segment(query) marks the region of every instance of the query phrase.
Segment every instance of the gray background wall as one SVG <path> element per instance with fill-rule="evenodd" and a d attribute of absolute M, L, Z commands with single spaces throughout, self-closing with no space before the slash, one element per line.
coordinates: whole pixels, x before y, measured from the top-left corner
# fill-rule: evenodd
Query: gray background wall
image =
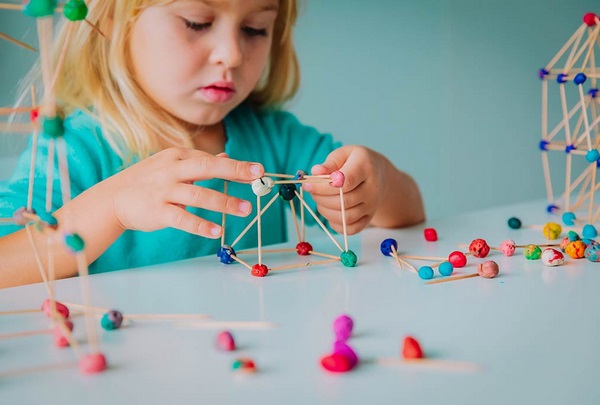
<path fill-rule="evenodd" d="M 421 186 L 430 219 L 480 208 L 545 197 L 538 143 L 541 129 L 541 86 L 535 72 L 549 61 L 579 26 L 583 15 L 590 11 L 600 13 L 600 3 L 590 0 L 377 0 L 369 2 L 354 0 L 306 0 L 296 32 L 296 41 L 303 72 L 302 90 L 290 108 L 304 122 L 334 135 L 345 143 L 364 144 L 385 154 L 400 168 L 412 174 Z M 16 95 L 16 84 L 32 63 L 35 54 L 0 40 L 0 105 L 11 105 Z M 0 11 L 0 31 L 36 45 L 33 23 L 18 12 Z M 0 179 L 23 146 L 23 137 L 0 135 Z"/>

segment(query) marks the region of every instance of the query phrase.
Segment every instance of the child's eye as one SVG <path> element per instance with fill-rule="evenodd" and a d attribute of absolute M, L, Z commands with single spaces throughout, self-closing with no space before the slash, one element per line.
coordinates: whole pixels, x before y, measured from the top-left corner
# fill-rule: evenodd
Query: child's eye
<path fill-rule="evenodd" d="M 211 23 L 198 23 L 183 19 L 187 28 L 192 30 L 195 31 L 200 31 L 210 27 Z"/>
<path fill-rule="evenodd" d="M 261 36 L 266 37 L 267 35 L 267 30 L 265 29 L 259 29 L 247 26 L 245 26 L 241 28 L 243 32 L 250 37 L 254 37 Z"/>

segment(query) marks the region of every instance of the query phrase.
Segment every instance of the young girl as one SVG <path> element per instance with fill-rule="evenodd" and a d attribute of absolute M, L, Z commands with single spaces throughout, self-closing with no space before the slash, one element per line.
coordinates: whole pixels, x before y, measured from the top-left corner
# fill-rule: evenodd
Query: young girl
<path fill-rule="evenodd" d="M 302 124 L 292 115 L 277 109 L 294 96 L 299 84 L 299 69 L 292 41 L 292 29 L 297 15 L 296 0 L 110 0 L 90 1 L 87 19 L 96 22 L 103 36 L 85 24 L 78 24 L 69 41 L 65 40 L 67 22 L 62 26 L 54 54 L 65 53 L 55 91 L 59 109 L 64 118 L 64 139 L 67 143 L 71 201 L 62 202 L 57 162 L 53 171 L 52 213 L 58 222 L 58 236 L 66 231 L 78 233 L 86 243 L 85 254 L 92 273 L 160 263 L 216 253 L 220 246 L 222 212 L 228 214 L 226 234 L 235 237 L 245 228 L 256 197 L 247 183 L 262 176 L 264 172 L 293 174 L 302 169 L 313 174 L 328 174 L 338 169 L 345 174 L 345 206 L 348 234 L 355 234 L 367 226 L 402 227 L 424 221 L 424 212 L 418 187 L 408 175 L 399 171 L 381 154 L 362 146 L 340 146 L 330 137 Z M 41 281 L 27 230 L 15 225 L 0 228 L 0 288 Z M 8 218 L 27 204 L 29 167 L 32 151 L 30 143 L 10 181 L 0 186 L 0 218 Z M 326 184 L 305 184 L 303 188 L 311 194 L 317 209 L 334 230 L 342 231 L 339 191 Z M 37 146 L 33 206 L 38 213 L 46 211 L 46 183 L 49 137 L 41 136 Z M 262 216 L 263 244 L 286 241 L 284 204 L 276 204 Z M 63 243 L 52 243 L 57 278 L 77 275 L 76 261 Z M 48 238 L 40 232 L 30 232 L 45 264 Z M 239 247 L 257 246 L 257 238 L 249 233 Z M 232 181 L 224 194 L 224 180 Z"/>

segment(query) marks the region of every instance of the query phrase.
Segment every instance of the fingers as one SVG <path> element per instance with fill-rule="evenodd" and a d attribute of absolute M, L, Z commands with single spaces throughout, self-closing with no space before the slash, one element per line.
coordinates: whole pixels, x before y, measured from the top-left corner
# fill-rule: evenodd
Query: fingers
<path fill-rule="evenodd" d="M 346 224 L 347 234 L 352 235 L 357 233 L 364 229 L 369 224 L 371 216 L 366 213 L 364 204 L 362 204 L 354 208 L 345 210 Z M 330 226 L 338 233 L 343 233 L 343 222 L 341 212 L 339 209 L 332 209 L 319 207 L 319 211 L 328 221 Z"/>
<path fill-rule="evenodd" d="M 264 169 L 261 164 L 241 161 L 223 157 L 217 158 L 208 154 L 208 156 L 196 157 L 178 162 L 175 173 L 176 179 L 179 181 L 191 180 L 196 181 L 206 179 L 217 178 L 239 182 L 249 182 L 261 177 L 264 173 Z"/>
<path fill-rule="evenodd" d="M 164 222 L 162 227 L 169 227 L 181 230 L 189 233 L 198 235 L 213 239 L 220 237 L 222 230 L 220 226 L 194 215 L 182 208 L 171 204 L 167 204 L 162 217 Z"/>
<path fill-rule="evenodd" d="M 173 189 L 169 191 L 167 198 L 171 203 L 178 204 L 185 206 L 192 206 L 218 212 L 222 212 L 238 216 L 247 216 L 252 210 L 252 205 L 247 201 L 241 199 L 226 195 L 218 191 L 197 186 L 179 183 Z"/>
<path fill-rule="evenodd" d="M 185 148 L 170 148 L 154 156 L 155 159 L 166 159 L 163 169 L 170 172 L 175 176 L 175 180 L 180 182 L 193 181 L 215 178 L 241 182 L 248 182 L 261 177 L 264 173 L 264 169 L 261 164 L 257 163 L 241 161 L 228 158 L 226 153 L 221 153 L 216 156 L 197 150 Z"/>

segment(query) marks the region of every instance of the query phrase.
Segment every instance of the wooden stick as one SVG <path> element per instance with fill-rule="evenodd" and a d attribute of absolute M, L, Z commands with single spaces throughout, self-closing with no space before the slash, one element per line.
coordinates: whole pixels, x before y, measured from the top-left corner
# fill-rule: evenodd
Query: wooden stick
<path fill-rule="evenodd" d="M 263 177 L 272 177 L 285 178 L 289 178 L 294 179 L 295 177 L 295 175 L 284 174 L 272 173 L 265 173 L 264 172 Z"/>
<path fill-rule="evenodd" d="M 26 231 L 29 241 L 34 253 L 34 257 L 36 261 L 37 265 L 45 287 L 49 297 L 52 299 L 53 295 L 52 291 L 49 285 L 48 280 L 44 268 L 38 248 L 35 239 L 32 234 L 31 225 L 25 225 Z"/>
<path fill-rule="evenodd" d="M 13 315 L 17 315 L 33 313 L 40 313 L 41 311 L 41 309 L 26 309 L 24 310 L 20 310 L 6 311 L 0 312 L 0 316 Z"/>
<path fill-rule="evenodd" d="M 377 358 L 377 364 L 382 366 L 399 367 L 405 367 L 405 366 L 431 369 L 451 371 L 468 372 L 474 372 L 481 371 L 482 367 L 475 363 L 430 359 L 425 358 L 421 359 L 411 359 L 389 358 Z"/>
<path fill-rule="evenodd" d="M 19 133 L 24 133 L 29 135 L 34 128 L 32 124 L 28 123 L 14 123 L 0 122 L 0 132 Z"/>
<path fill-rule="evenodd" d="M 17 4 L 4 3 L 0 3 L 0 9 L 11 10 L 15 10 L 22 11 L 23 9 L 23 5 Z"/>
<path fill-rule="evenodd" d="M 235 260 L 237 262 L 241 264 L 250 270 L 252 270 L 252 266 L 251 266 L 247 263 L 241 259 L 239 258 L 235 255 L 231 255 L 231 258 Z"/>
<path fill-rule="evenodd" d="M 262 210 L 262 211 L 257 212 L 257 214 L 255 217 L 247 226 L 238 236 L 235 240 L 235 241 L 229 246 L 233 248 L 239 241 L 248 231 L 254 224 L 258 219 L 259 215 L 262 215 L 274 202 L 279 196 L 278 194 L 275 194 L 269 202 Z"/>
<path fill-rule="evenodd" d="M 424 283 L 427 284 L 435 284 L 442 283 L 459 280 L 469 278 L 477 277 L 480 275 L 477 273 L 473 273 L 471 274 L 461 275 L 452 277 L 448 277 L 431 281 Z"/>
<path fill-rule="evenodd" d="M 201 319 L 210 318 L 210 316 L 205 314 L 123 314 L 123 319 Z M 87 306 L 83 304 L 72 303 L 68 302 L 62 302 L 65 306 L 80 309 L 89 309 L 95 312 L 94 315 L 95 317 L 102 316 L 111 309 L 92 306 Z"/>
<path fill-rule="evenodd" d="M 74 368 L 78 367 L 78 362 L 71 362 L 73 363 L 54 364 L 42 366 L 20 369 L 17 370 L 0 372 L 0 378 L 7 378 L 25 375 L 34 373 L 43 372 L 61 369 Z"/>
<path fill-rule="evenodd" d="M 345 251 L 349 251 L 348 242 L 347 226 L 346 219 L 345 205 L 344 198 L 344 194 L 341 186 L 339 189 L 340 198 L 341 212 L 342 223 L 343 227 L 343 231 L 344 245 Z"/>
<path fill-rule="evenodd" d="M 8 35 L 0 32 L 0 39 L 3 39 L 16 45 L 31 51 L 36 52 L 38 50 L 34 48 L 27 44 Z"/>
<path fill-rule="evenodd" d="M 304 267 L 308 267 L 325 264 L 332 263 L 340 260 L 329 259 L 327 260 L 318 261 L 314 262 L 310 262 L 294 264 L 280 266 L 274 267 L 269 269 L 269 271 L 274 271 L 285 270 Z"/>
<path fill-rule="evenodd" d="M 262 252 L 265 253 L 291 253 L 296 252 L 296 248 L 282 248 L 280 249 L 263 249 Z M 245 250 L 236 252 L 236 255 L 249 254 L 255 254 L 259 251 L 255 249 L 253 250 Z"/>
<path fill-rule="evenodd" d="M 325 183 L 329 182 L 329 180 L 323 179 L 301 179 L 303 180 L 297 179 L 299 180 L 277 180 L 273 181 L 274 186 L 275 185 L 282 184 L 291 184 L 318 183 Z"/>
<path fill-rule="evenodd" d="M 0 115 L 20 114 L 21 113 L 29 113 L 34 110 L 35 110 L 35 107 L 31 106 L 33 107 L 0 107 Z"/>
<path fill-rule="evenodd" d="M 262 266 L 262 235 L 261 216 L 262 218 L 261 211 L 261 200 L 260 196 L 257 195 L 257 210 L 259 214 L 257 217 L 257 221 L 258 241 L 258 264 Z"/>
<path fill-rule="evenodd" d="M 99 353 L 99 343 L 94 320 L 93 321 L 94 314 L 91 308 L 91 291 L 89 283 L 89 271 L 86 257 L 84 251 L 81 251 L 76 254 L 77 265 L 83 302 L 86 307 L 84 311 L 87 337 L 90 348 L 92 353 Z"/>
<path fill-rule="evenodd" d="M 400 258 L 405 259 L 420 260 L 429 261 L 433 261 L 448 260 L 444 257 L 426 256 L 404 255 L 403 255 L 399 255 Z"/>
<path fill-rule="evenodd" d="M 403 266 L 398 254 L 393 244 L 391 247 L 392 253 L 392 255 L 395 259 L 400 268 L 403 269 Z"/>
<path fill-rule="evenodd" d="M 224 211 L 222 214 L 222 220 L 221 225 L 222 229 L 221 246 L 225 246 L 225 238 L 226 214 Z M 226 179 L 224 182 L 224 189 L 223 193 L 226 197 L 227 196 L 228 190 L 228 182 Z"/>
<path fill-rule="evenodd" d="M 310 252 L 309 250 L 309 254 L 317 256 L 329 258 L 333 260 L 340 261 L 341 261 L 341 258 L 337 256 L 332 255 L 311 250 Z"/>
<path fill-rule="evenodd" d="M 301 234 L 297 216 L 294 203 L 291 199 L 289 202 L 292 215 L 292 218 L 294 223 L 298 241 L 298 243 L 302 242 Z"/>
<path fill-rule="evenodd" d="M 106 36 L 97 26 L 97 24 L 94 24 L 86 18 L 84 20 L 92 29 L 103 37 L 106 38 Z"/>
<path fill-rule="evenodd" d="M 43 330 L 33 330 L 13 333 L 7 334 L 0 334 L 0 340 L 10 339 L 17 338 L 33 336 L 52 333 L 52 329 L 45 329 Z"/>
<path fill-rule="evenodd" d="M 37 160 L 37 148 L 39 132 L 38 130 L 39 126 L 34 123 L 34 127 L 32 139 L 32 153 L 29 170 L 28 194 L 27 199 L 27 209 L 30 213 L 32 211 L 33 193 L 34 189 L 35 173 L 35 164 Z M 37 108 L 36 106 L 37 102 L 36 98 L 35 85 L 33 85 L 31 89 L 31 93 L 33 108 Z"/>
<path fill-rule="evenodd" d="M 343 248 L 341 246 L 335 239 L 333 236 L 318 217 L 298 193 L 299 192 L 295 191 L 296 196 L 297 196 L 302 204 L 306 209 L 313 217 L 323 230 L 329 237 L 332 241 L 340 250 L 340 251 L 344 252 Z"/>
<path fill-rule="evenodd" d="M 569 47 L 575 40 L 578 35 L 581 35 L 582 32 L 585 31 L 586 25 L 582 24 L 565 44 L 548 64 L 545 69 L 550 70 L 554 65 L 562 56 Z"/>

